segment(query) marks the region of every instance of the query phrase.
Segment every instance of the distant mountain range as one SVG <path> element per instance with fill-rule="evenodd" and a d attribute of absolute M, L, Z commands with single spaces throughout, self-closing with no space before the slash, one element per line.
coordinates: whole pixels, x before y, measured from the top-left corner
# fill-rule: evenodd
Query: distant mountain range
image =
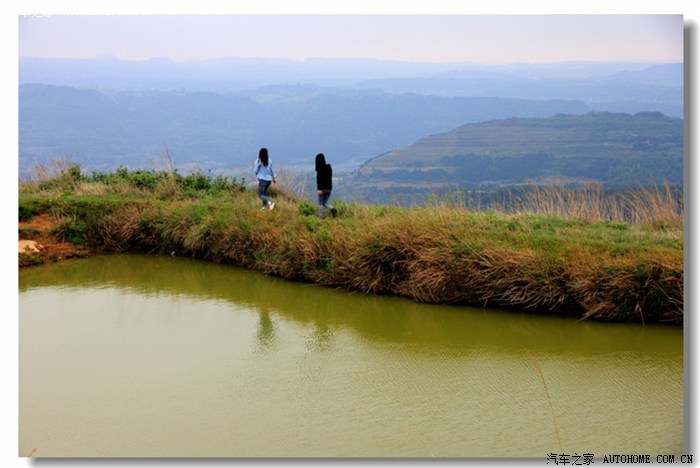
<path fill-rule="evenodd" d="M 411 93 L 425 95 L 485 97 L 583 101 L 593 109 L 623 112 L 658 111 L 674 117 L 683 117 L 683 63 L 605 62 L 567 62 L 543 64 L 481 65 L 467 62 L 450 64 L 359 59 L 313 59 L 301 60 L 238 58 L 176 62 L 163 58 L 140 61 L 119 60 L 110 55 L 93 59 L 54 59 L 19 57 L 19 84 L 36 83 L 97 89 L 184 91 L 255 92 L 263 87 L 273 85 L 304 85 L 361 90 L 371 89 L 391 93 Z"/>
<path fill-rule="evenodd" d="M 176 62 L 166 59 L 127 61 L 108 56 L 87 60 L 19 58 L 19 176 L 29 176 L 31 165 L 69 154 L 85 170 L 111 170 L 121 165 L 134 168 L 151 168 L 167 150 L 179 169 L 236 175 L 248 169 L 260 146 L 267 146 L 278 165 L 298 167 L 312 172 L 313 155 L 324 151 L 338 172 L 354 170 L 367 161 L 363 171 L 382 159 L 375 157 L 412 144 L 428 136 L 447 132 L 466 124 L 525 117 L 548 118 L 559 114 L 584 115 L 596 110 L 630 114 L 658 112 L 677 119 L 683 116 L 683 63 L 572 62 L 541 65 L 522 64 L 486 66 L 469 63 L 445 64 L 339 59 L 289 60 L 232 58 L 216 60 Z"/>
<path fill-rule="evenodd" d="M 446 97 L 364 91 L 333 93 L 302 87 L 268 88 L 250 96 L 232 93 L 160 91 L 105 91 L 41 85 L 21 85 L 19 92 L 19 175 L 27 174 L 33 164 L 44 162 L 50 157 L 69 155 L 86 170 L 109 170 L 118 166 L 149 168 L 160 159 L 165 148 L 180 168 L 235 174 L 252 165 L 260 146 L 268 147 L 271 156 L 278 165 L 302 166 L 312 170 L 314 155 L 324 151 L 338 169 L 355 167 L 378 154 L 409 144 L 426 135 L 449 130 L 464 123 L 517 116 L 548 116 L 560 113 L 584 113 L 591 109 L 580 101 L 554 101 L 464 97 Z"/>
<path fill-rule="evenodd" d="M 683 185 L 683 120 L 645 111 L 634 115 L 602 112 L 581 115 L 560 115 L 548 118 L 516 118 L 464 125 L 445 133 L 424 138 L 407 147 L 391 151 L 370 160 L 361 167 L 352 182 L 356 185 L 385 187 L 433 187 L 485 188 L 524 183 L 527 179 L 543 182 L 558 180 L 566 182 L 601 182 L 607 187 L 635 186 L 639 184 L 668 182 L 679 186 Z"/>

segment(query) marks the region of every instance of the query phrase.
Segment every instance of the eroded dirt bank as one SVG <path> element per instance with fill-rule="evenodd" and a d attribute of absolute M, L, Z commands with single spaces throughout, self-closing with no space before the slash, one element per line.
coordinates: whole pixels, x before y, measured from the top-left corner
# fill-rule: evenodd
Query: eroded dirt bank
<path fill-rule="evenodd" d="M 19 222 L 18 261 L 19 267 L 24 267 L 56 262 L 74 258 L 83 258 L 91 255 L 94 251 L 87 247 L 60 241 L 52 232 L 55 225 L 55 219 L 50 214 L 42 214 L 33 217 L 30 221 Z"/>

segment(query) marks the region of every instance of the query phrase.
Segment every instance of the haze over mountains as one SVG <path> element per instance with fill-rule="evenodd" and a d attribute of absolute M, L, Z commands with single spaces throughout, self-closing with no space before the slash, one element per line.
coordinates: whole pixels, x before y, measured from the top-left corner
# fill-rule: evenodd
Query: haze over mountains
<path fill-rule="evenodd" d="M 293 87 L 266 89 L 252 96 L 228 93 L 159 91 L 102 91 L 40 85 L 21 85 L 20 90 L 20 167 L 26 167 L 51 155 L 69 154 L 85 168 L 105 170 L 113 166 L 148 167 L 166 148 L 176 163 L 216 172 L 227 172 L 251 165 L 260 146 L 268 147 L 272 158 L 280 165 L 312 167 L 313 157 L 319 152 L 325 152 L 338 168 L 351 163 L 358 165 L 368 159 L 391 149 L 410 144 L 427 134 L 445 131 L 464 123 L 515 116 L 545 116 L 557 114 L 586 112 L 590 109 L 579 101 L 534 101 L 493 98 L 446 97 L 370 92 L 345 92 Z"/>
<path fill-rule="evenodd" d="M 529 99 L 570 99 L 590 102 L 629 101 L 633 98 L 657 106 L 668 105 L 668 115 L 682 117 L 682 104 L 683 67 L 681 63 L 660 64 L 632 62 L 567 62 L 546 64 L 479 65 L 467 62 L 451 64 L 371 60 L 367 59 L 309 59 L 305 60 L 228 58 L 212 60 L 175 62 L 165 58 L 142 61 L 128 61 L 105 56 L 94 59 L 65 59 L 19 58 L 19 83 L 38 83 L 89 88 L 135 90 L 254 91 L 269 85 L 310 84 L 327 88 L 373 89 L 393 93 L 409 93 L 451 96 L 481 96 Z"/>
<path fill-rule="evenodd" d="M 350 170 L 377 156 L 410 145 L 423 138 L 450 131 L 466 124 L 518 117 L 552 117 L 559 114 L 583 115 L 596 110 L 627 113 L 658 112 L 677 119 L 683 117 L 683 64 L 640 63 L 563 63 L 540 65 L 483 66 L 469 63 L 444 64 L 332 59 L 303 60 L 238 59 L 174 62 L 167 59 L 128 61 L 105 57 L 87 60 L 19 58 L 19 176 L 29 175 L 32 164 L 44 162 L 49 158 L 69 155 L 85 170 L 107 170 L 120 166 L 150 168 L 166 149 L 179 168 L 233 174 L 245 171 L 261 146 L 267 146 L 277 164 L 312 169 L 313 155 L 323 151 L 338 170 Z"/>

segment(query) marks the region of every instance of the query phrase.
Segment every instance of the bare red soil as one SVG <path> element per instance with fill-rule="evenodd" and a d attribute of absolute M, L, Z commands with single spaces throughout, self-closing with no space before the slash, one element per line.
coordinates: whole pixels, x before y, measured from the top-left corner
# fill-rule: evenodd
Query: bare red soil
<path fill-rule="evenodd" d="M 51 263 L 73 258 L 80 258 L 89 256 L 91 252 L 89 248 L 61 241 L 51 232 L 55 224 L 54 218 L 46 213 L 34 217 L 30 220 L 25 222 L 19 222 L 20 233 L 18 245 L 18 267 L 23 267 L 47 263 Z"/>

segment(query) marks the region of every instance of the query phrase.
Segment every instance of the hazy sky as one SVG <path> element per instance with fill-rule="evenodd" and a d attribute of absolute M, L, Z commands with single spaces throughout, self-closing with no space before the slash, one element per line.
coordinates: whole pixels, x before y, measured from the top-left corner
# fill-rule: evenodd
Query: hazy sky
<path fill-rule="evenodd" d="M 521 62 L 540 63 L 575 60 L 628 60 L 683 61 L 683 15 L 551 15 L 547 14 L 519 15 L 454 14 L 448 15 L 309 14 L 295 15 L 266 14 L 260 15 L 227 14 L 211 15 L 187 14 L 164 15 L 60 15 L 19 17 L 19 56 L 74 58 L 90 58 L 110 53 L 118 58 L 140 60 L 155 57 L 168 57 L 175 60 L 220 58 L 225 57 L 326 58 L 333 57 L 391 59 L 409 61 L 451 62 L 466 61 L 489 64 Z"/>

